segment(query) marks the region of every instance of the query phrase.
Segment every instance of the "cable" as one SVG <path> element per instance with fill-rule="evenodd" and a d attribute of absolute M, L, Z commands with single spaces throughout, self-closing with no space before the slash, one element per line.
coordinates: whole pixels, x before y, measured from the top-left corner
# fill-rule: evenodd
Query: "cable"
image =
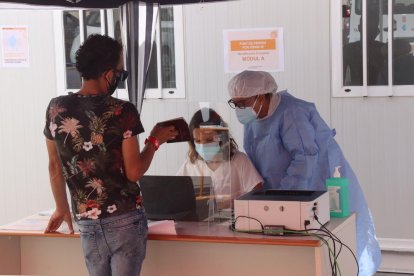
<path fill-rule="evenodd" d="M 328 248 L 329 252 L 328 256 L 332 273 L 333 276 L 336 276 L 336 262 L 335 257 L 333 262 L 331 256 L 334 256 L 335 256 L 335 242 L 333 239 L 333 246 L 334 244 L 333 252 L 327 241 L 319 237 L 320 234 L 314 234 L 314 235 L 322 241 L 323 241 Z M 308 231 L 307 226 L 308 224 L 305 223 L 304 225 L 306 233 L 310 235 L 311 235 L 314 233 L 308 233 L 313 229 L 309 229 Z M 332 239 L 332 236 L 328 235 L 325 235 L 328 237 Z"/>
<path fill-rule="evenodd" d="M 257 219 L 251 217 L 245 216 L 238 216 L 237 218 L 236 216 L 234 223 L 233 228 L 234 226 L 234 231 L 238 231 L 235 228 L 235 226 L 237 222 L 237 221 L 239 218 L 243 218 L 252 219 L 256 221 L 260 224 L 262 231 L 262 232 L 264 231 L 264 227 L 262 223 Z"/>
<path fill-rule="evenodd" d="M 339 238 L 325 227 L 319 220 L 317 215 L 316 214 L 316 207 L 313 207 L 312 210 L 313 210 L 314 218 L 323 229 L 324 229 L 338 241 L 340 245 L 340 247 L 337 254 L 334 257 L 334 261 L 336 264 L 336 261 L 338 258 L 342 250 L 343 245 Z M 334 246 L 334 252 L 335 250 L 335 243 L 333 240 Z M 338 265 L 339 273 L 341 274 L 339 266 Z M 336 268 L 335 271 L 336 273 Z M 358 264 L 357 265 L 358 267 Z"/>
<path fill-rule="evenodd" d="M 354 253 L 350 247 L 345 244 L 334 234 L 321 223 L 318 218 L 315 211 L 317 209 L 313 207 L 314 218 L 319 224 L 322 227 L 318 229 L 308 229 L 307 226 L 311 223 L 307 220 L 304 226 L 305 226 L 305 231 L 301 230 L 295 230 L 286 228 L 282 229 L 265 229 L 264 225 L 257 219 L 252 217 L 246 216 L 239 216 L 235 218 L 229 228 L 233 231 L 245 233 L 256 234 L 285 234 L 301 236 L 310 236 L 318 238 L 321 241 L 327 246 L 330 265 L 333 276 L 342 275 L 339 264 L 337 261 L 342 250 L 342 247 L 345 246 L 351 253 L 356 263 L 357 267 L 357 275 L 359 275 L 359 267 L 357 259 Z M 245 218 L 254 220 L 259 223 L 261 229 L 255 230 L 240 230 L 235 227 L 237 222 L 239 218 Z M 331 239 L 333 247 L 332 249 L 328 242 L 325 238 Z M 336 252 L 336 241 L 340 246 L 338 252 Z M 313 233 L 308 231 L 323 232 L 321 233 Z"/>
<path fill-rule="evenodd" d="M 332 250 L 328 242 L 320 236 L 327 236 L 331 238 L 332 240 L 332 236 L 328 235 L 323 235 L 305 232 L 300 230 L 287 229 L 277 230 L 267 229 L 266 233 L 273 232 L 277 234 L 284 233 L 305 236 L 313 236 L 317 238 L 323 242 L 328 247 L 329 253 L 329 258 L 331 266 L 332 271 L 334 271 L 331 255 L 335 257 L 335 252 L 333 251 Z M 258 220 L 254 218 L 246 216 L 237 216 L 234 221 L 234 225 L 236 224 L 238 219 L 241 218 L 253 219 L 259 223 L 261 227 L 261 230 L 238 230 L 232 227 L 231 229 L 234 231 L 246 233 L 257 234 L 265 234 L 264 227 L 262 223 Z M 336 273 L 332 275 L 336 276 Z"/>
<path fill-rule="evenodd" d="M 335 241 L 332 236 L 330 231 L 328 230 L 327 232 L 332 241 L 333 247 L 333 267 L 331 259 L 330 260 L 333 273 L 333 275 L 337 275 L 337 266 L 340 271 L 339 266 L 337 263 L 337 258 L 339 255 L 342 247 L 341 245 L 340 249 L 338 253 L 336 253 L 336 246 Z M 316 212 L 317 208 L 315 204 L 312 209 L 314 218 L 322 227 L 322 224 L 320 223 L 316 214 Z M 306 228 L 306 223 L 305 225 L 305 230 Z M 331 258 L 330 254 L 329 257 Z M 335 238 L 337 238 L 336 235 Z"/>
<path fill-rule="evenodd" d="M 329 235 L 332 235 L 341 246 L 336 258 L 335 259 L 339 256 L 339 254 L 341 251 L 342 246 L 345 246 L 349 251 L 352 255 L 355 261 L 357 268 L 357 276 L 359 275 L 359 266 L 358 261 L 354 253 L 351 249 L 350 247 L 343 243 L 342 243 L 340 239 L 323 225 L 319 220 L 317 215 L 316 214 L 314 209 L 312 209 L 314 214 L 314 217 L 318 224 L 325 230 L 323 231 L 329 233 Z M 322 229 L 318 229 L 318 231 L 322 231 Z"/>

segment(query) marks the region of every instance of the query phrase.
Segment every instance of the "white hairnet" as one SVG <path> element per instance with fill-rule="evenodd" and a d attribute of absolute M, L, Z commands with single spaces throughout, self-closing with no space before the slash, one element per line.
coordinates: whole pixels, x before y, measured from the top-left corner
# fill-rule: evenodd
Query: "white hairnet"
<path fill-rule="evenodd" d="M 238 74 L 231 79 L 228 85 L 228 91 L 231 98 L 245 98 L 263 94 L 272 93 L 277 91 L 277 85 L 275 80 L 268 72 L 260 71 L 247 71 L 247 70 Z"/>

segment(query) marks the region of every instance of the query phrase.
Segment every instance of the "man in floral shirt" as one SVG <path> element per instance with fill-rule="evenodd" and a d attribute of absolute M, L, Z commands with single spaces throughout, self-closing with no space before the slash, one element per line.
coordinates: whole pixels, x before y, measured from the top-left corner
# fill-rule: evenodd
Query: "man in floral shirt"
<path fill-rule="evenodd" d="M 45 232 L 54 232 L 65 221 L 73 233 L 71 217 L 68 202 L 66 198 L 66 181 L 72 201 L 72 211 L 79 226 L 86 264 L 91 275 L 138 275 L 145 255 L 147 227 L 145 214 L 141 206 L 140 188 L 136 182 L 147 170 L 158 147 L 169 139 L 173 139 L 178 134 L 173 127 L 162 128 L 155 126 L 146 140 L 145 146 L 140 153 L 137 135 L 144 131 L 138 112 L 131 103 L 111 97 L 120 81 L 124 81 L 129 73 L 124 70 L 122 45 L 110 37 L 99 35 L 91 35 L 79 49 L 76 55 L 76 67 L 84 80 L 79 92 L 52 99 L 47 109 L 44 133 L 46 137 L 49 160 L 49 170 L 52 189 L 56 204 L 56 209 Z"/>

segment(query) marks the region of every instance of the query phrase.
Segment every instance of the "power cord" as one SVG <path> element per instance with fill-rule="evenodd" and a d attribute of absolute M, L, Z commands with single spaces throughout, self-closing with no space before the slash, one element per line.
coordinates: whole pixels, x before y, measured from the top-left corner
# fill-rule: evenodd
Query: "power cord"
<path fill-rule="evenodd" d="M 342 275 L 339 265 L 337 261 L 340 254 L 343 246 L 347 248 L 351 253 L 356 263 L 357 269 L 357 276 L 359 275 L 359 267 L 357 259 L 351 248 L 345 244 L 334 234 L 321 223 L 316 213 L 316 207 L 313 207 L 314 219 L 318 222 L 321 227 L 320 229 L 311 229 L 306 227 L 311 223 L 308 220 L 304 222 L 305 230 L 298 230 L 288 229 L 280 226 L 276 227 L 278 228 L 265 226 L 257 219 L 252 217 L 246 216 L 239 216 L 234 219 L 229 227 L 231 231 L 254 234 L 277 235 L 281 235 L 288 234 L 286 235 L 309 236 L 316 237 L 327 246 L 329 253 L 329 260 L 332 273 L 332 276 Z M 251 219 L 259 223 L 261 229 L 255 230 L 238 230 L 235 226 L 239 218 L 244 218 Z M 338 252 L 336 252 L 336 243 L 340 245 Z M 331 240 L 333 246 L 331 247 L 328 240 Z"/>
<path fill-rule="evenodd" d="M 318 223 L 321 227 L 321 229 L 317 229 L 316 231 L 323 231 L 327 233 L 331 236 L 332 236 L 333 243 L 335 243 L 334 241 L 338 242 L 340 245 L 340 247 L 338 253 L 335 257 L 335 262 L 337 258 L 338 258 L 343 246 L 345 246 L 349 251 L 352 255 L 355 261 L 357 269 L 357 276 L 359 275 L 359 266 L 358 261 L 354 253 L 351 249 L 350 247 L 343 243 L 342 243 L 340 239 L 328 229 L 327 229 L 325 225 L 324 225 L 320 222 L 316 213 L 316 207 L 313 207 L 312 210 L 313 210 L 314 218 Z"/>

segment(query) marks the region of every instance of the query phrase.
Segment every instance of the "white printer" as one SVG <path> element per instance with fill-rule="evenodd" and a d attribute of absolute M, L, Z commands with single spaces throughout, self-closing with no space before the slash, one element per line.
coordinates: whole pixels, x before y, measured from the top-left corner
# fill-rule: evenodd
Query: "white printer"
<path fill-rule="evenodd" d="M 264 229 L 280 229 L 305 230 L 305 224 L 307 229 L 322 227 L 315 218 L 315 213 L 320 223 L 324 224 L 328 222 L 330 218 L 329 195 L 326 191 L 286 190 L 279 190 L 263 189 L 261 190 L 254 190 L 238 198 L 234 201 L 235 229 L 242 231 L 260 231 Z"/>

